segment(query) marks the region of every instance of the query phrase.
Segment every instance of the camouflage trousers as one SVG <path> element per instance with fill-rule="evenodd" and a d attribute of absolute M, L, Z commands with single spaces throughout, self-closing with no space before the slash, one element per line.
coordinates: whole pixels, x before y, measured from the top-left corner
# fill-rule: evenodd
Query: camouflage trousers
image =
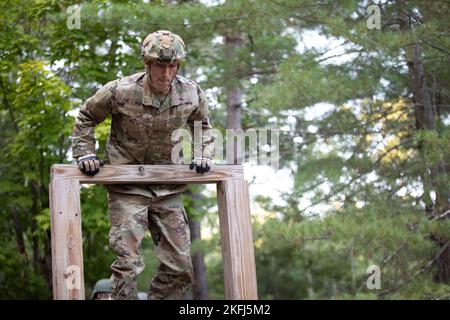
<path fill-rule="evenodd" d="M 185 210 L 182 203 L 180 194 L 152 198 L 139 195 L 118 193 L 110 191 L 108 195 L 109 199 L 109 211 L 111 226 L 109 237 L 110 245 L 117 255 L 116 261 L 111 265 L 112 275 L 112 281 L 113 299 L 137 299 L 137 285 L 136 278 L 143 271 L 145 266 L 140 251 L 141 242 L 148 228 L 155 244 L 155 253 L 160 262 L 160 266 L 150 286 L 148 299 L 174 299 L 181 298 L 183 294 L 189 287 L 193 280 L 193 268 L 190 253 L 190 233 Z"/>

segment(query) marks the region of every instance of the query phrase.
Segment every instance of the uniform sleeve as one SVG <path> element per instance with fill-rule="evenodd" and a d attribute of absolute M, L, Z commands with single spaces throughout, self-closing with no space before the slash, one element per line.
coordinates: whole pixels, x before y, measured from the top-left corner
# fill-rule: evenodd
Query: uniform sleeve
<path fill-rule="evenodd" d="M 203 91 L 197 85 L 197 92 L 199 99 L 199 106 L 193 112 L 190 116 L 188 120 L 188 124 L 191 130 L 194 135 L 194 157 L 200 156 L 212 159 L 214 155 L 214 143 L 213 128 L 211 124 L 208 116 L 209 110 L 207 99 Z M 194 125 L 201 127 L 201 139 L 202 143 L 195 143 L 195 134 Z"/>
<path fill-rule="evenodd" d="M 73 158 L 91 153 L 95 153 L 95 139 L 94 130 L 97 125 L 105 120 L 105 119 L 112 111 L 114 93 L 117 85 L 117 81 L 112 81 L 101 88 L 91 97 L 87 99 L 81 108 L 75 123 L 72 136 L 72 144 Z"/>

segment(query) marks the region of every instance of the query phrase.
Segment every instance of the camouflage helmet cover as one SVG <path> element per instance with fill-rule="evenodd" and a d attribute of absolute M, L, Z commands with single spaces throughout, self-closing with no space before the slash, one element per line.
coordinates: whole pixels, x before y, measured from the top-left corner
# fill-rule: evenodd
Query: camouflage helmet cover
<path fill-rule="evenodd" d="M 109 279 L 101 279 L 96 283 L 91 294 L 91 299 L 94 299 L 96 293 L 111 293 L 112 291 L 111 280 Z"/>
<path fill-rule="evenodd" d="M 152 59 L 156 59 L 162 61 L 169 61 L 172 63 L 176 61 L 182 62 L 186 58 L 186 54 L 185 45 L 181 37 L 169 31 L 165 30 L 159 30 L 148 35 L 144 40 L 142 44 L 141 52 L 144 62 Z"/>

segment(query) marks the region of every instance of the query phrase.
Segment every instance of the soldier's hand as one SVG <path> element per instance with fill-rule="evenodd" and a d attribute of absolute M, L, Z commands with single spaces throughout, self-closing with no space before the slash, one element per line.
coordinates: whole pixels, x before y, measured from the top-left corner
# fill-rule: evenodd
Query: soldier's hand
<path fill-rule="evenodd" d="M 88 154 L 77 158 L 77 163 L 80 170 L 85 174 L 89 176 L 93 176 L 97 174 L 100 170 L 100 166 L 104 164 L 99 160 L 95 154 Z"/>
<path fill-rule="evenodd" d="M 195 157 L 191 164 L 190 163 L 190 168 L 191 170 L 195 168 L 197 173 L 199 173 L 203 174 L 204 172 L 208 172 L 211 168 L 212 164 L 212 160 L 208 158 L 200 157 Z"/>

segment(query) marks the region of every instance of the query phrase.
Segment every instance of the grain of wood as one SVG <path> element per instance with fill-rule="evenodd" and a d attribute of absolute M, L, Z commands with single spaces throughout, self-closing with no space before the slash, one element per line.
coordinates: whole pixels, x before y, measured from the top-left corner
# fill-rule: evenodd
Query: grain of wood
<path fill-rule="evenodd" d="M 85 299 L 83 269 L 82 242 L 81 219 L 79 192 L 80 186 L 78 180 L 53 180 L 50 185 L 50 194 L 52 257 L 53 290 L 54 298 L 66 300 L 71 299 Z"/>
<path fill-rule="evenodd" d="M 242 179 L 233 179 L 218 183 L 217 188 L 221 240 L 224 269 L 225 293 L 225 298 L 228 299 L 238 300 L 257 299 L 257 291 L 256 274 L 251 219 L 249 203 L 248 185 L 246 181 Z"/>
<path fill-rule="evenodd" d="M 243 167 L 240 165 L 215 165 L 211 171 L 200 175 L 186 165 L 106 165 L 102 167 L 97 175 L 91 177 L 83 174 L 76 165 L 52 165 L 51 172 L 52 179 L 78 179 L 80 183 L 99 184 L 121 184 L 126 183 L 141 184 L 162 183 L 166 184 L 187 183 L 195 183 L 199 184 L 216 183 L 227 179 L 238 178 L 243 178 Z"/>

